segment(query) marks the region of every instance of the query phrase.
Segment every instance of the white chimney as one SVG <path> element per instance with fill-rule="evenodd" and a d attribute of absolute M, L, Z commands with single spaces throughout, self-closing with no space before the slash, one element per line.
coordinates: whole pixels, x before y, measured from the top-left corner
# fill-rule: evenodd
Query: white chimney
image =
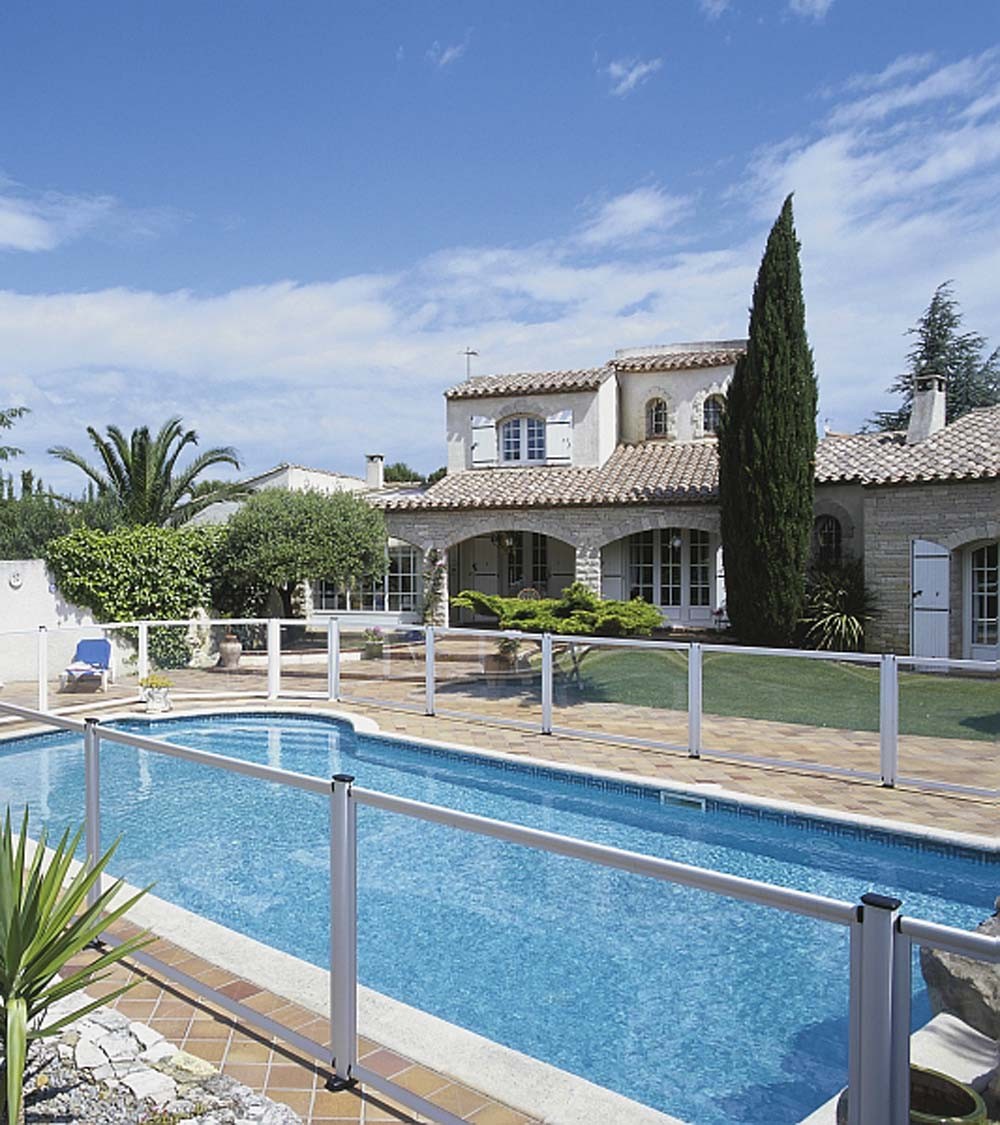
<path fill-rule="evenodd" d="M 946 380 L 944 376 L 932 373 L 920 373 L 915 378 L 914 391 L 911 415 L 906 436 L 906 444 L 920 443 L 944 427 L 946 418 Z"/>
<path fill-rule="evenodd" d="M 384 485 L 384 455 L 378 454 L 370 454 L 366 456 L 366 488 L 369 490 L 375 490 L 382 489 Z"/>

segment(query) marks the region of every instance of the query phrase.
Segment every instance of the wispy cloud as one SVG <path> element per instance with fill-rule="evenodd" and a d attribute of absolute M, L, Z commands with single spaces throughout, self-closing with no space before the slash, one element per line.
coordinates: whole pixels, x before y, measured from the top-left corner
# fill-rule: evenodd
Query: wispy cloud
<path fill-rule="evenodd" d="M 50 192 L 34 193 L 9 180 L 0 178 L 0 251 L 40 252 L 53 250 L 65 243 L 88 234 L 115 238 L 154 237 L 177 221 L 178 216 L 168 209 L 129 210 L 111 195 L 82 196 Z"/>
<path fill-rule="evenodd" d="M 663 231 L 676 223 L 690 209 L 690 200 L 686 197 L 669 195 L 658 187 L 641 187 L 605 202 L 579 232 L 578 241 L 586 247 L 607 247 L 631 242 L 642 236 Z"/>
<path fill-rule="evenodd" d="M 426 52 L 426 58 L 433 65 L 439 68 L 444 68 L 459 60 L 467 51 L 471 37 L 471 33 L 467 33 L 463 42 L 443 46 L 437 39 Z"/>
<path fill-rule="evenodd" d="M 699 6 L 703 13 L 711 20 L 718 19 L 730 6 L 732 0 L 698 0 Z"/>
<path fill-rule="evenodd" d="M 661 58 L 642 60 L 635 58 L 621 58 L 610 62 L 604 71 L 611 83 L 610 92 L 616 96 L 625 96 L 646 82 L 650 77 L 661 69 L 663 64 Z"/>
<path fill-rule="evenodd" d="M 834 0 L 789 0 L 789 8 L 794 14 L 817 20 L 824 18 L 832 5 Z"/>

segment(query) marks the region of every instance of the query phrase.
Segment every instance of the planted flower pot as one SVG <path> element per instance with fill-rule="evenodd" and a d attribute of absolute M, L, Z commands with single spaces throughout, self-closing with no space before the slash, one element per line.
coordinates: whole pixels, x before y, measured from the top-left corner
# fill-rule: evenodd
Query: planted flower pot
<path fill-rule="evenodd" d="M 987 1119 L 985 1104 L 980 1096 L 970 1087 L 940 1072 L 910 1065 L 910 1125 L 986 1125 Z M 840 1097 L 837 1107 L 837 1125 L 846 1125 L 848 1100 L 846 1090 Z"/>
<path fill-rule="evenodd" d="M 143 694 L 145 705 L 145 710 L 149 713 L 164 713 L 170 711 L 172 707 L 169 692 L 169 687 L 144 687 Z"/>

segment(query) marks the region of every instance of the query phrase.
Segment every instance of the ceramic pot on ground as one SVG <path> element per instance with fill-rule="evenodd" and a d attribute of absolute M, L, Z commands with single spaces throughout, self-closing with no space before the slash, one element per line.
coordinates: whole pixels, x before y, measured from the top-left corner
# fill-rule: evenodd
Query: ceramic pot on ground
<path fill-rule="evenodd" d="M 234 669 L 238 666 L 242 650 L 242 644 L 236 635 L 232 633 L 227 633 L 219 644 L 219 658 L 218 667 L 225 669 Z"/>

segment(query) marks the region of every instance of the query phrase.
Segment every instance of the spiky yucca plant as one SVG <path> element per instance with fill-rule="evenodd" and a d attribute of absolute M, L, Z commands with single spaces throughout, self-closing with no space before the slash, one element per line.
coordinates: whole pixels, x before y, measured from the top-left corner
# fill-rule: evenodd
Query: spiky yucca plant
<path fill-rule="evenodd" d="M 74 1020 L 125 992 L 129 984 L 98 1000 L 86 1002 L 72 1012 L 46 1025 L 45 1018 L 50 1006 L 107 977 L 103 971 L 151 940 L 141 933 L 100 954 L 90 965 L 59 979 L 63 967 L 136 903 L 146 890 L 113 907 L 123 882 L 118 880 L 89 907 L 85 905 L 88 892 L 100 877 L 117 848 L 116 842 L 90 871 L 83 866 L 70 878 L 70 869 L 83 832 L 64 833 L 46 863 L 46 831 L 41 831 L 32 857 L 28 859 L 28 809 L 24 814 L 19 836 L 15 842 L 9 807 L 5 813 L 0 850 L 0 1044 L 4 1074 L 0 1089 L 0 1120 L 14 1125 L 23 1119 L 23 1078 L 29 1040 L 54 1034 Z"/>

